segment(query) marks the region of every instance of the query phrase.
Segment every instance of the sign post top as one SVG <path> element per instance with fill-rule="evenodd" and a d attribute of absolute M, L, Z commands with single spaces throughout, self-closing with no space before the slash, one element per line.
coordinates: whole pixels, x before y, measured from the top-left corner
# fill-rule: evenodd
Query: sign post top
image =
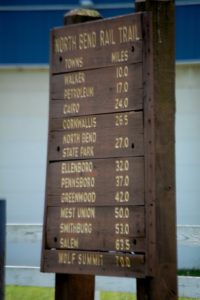
<path fill-rule="evenodd" d="M 75 9 L 65 14 L 64 19 L 64 26 L 72 24 L 81 23 L 85 22 L 98 20 L 103 18 L 99 12 L 95 10 L 89 9 Z"/>

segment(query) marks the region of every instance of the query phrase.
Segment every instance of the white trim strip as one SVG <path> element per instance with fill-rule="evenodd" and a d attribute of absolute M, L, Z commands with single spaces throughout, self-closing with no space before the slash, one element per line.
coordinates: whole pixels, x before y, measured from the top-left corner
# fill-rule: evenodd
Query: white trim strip
<path fill-rule="evenodd" d="M 0 64 L 0 71 L 2 70 L 4 71 L 13 70 L 17 71 L 16 70 L 22 71 L 20 70 L 48 70 L 49 68 L 49 64 L 11 64 L 13 65 L 9 64 L 8 65 L 6 64 Z"/>
<path fill-rule="evenodd" d="M 200 59 L 194 60 L 196 59 L 192 60 L 194 59 L 190 59 L 186 60 L 176 60 L 176 65 L 196 65 L 200 64 Z"/>
<path fill-rule="evenodd" d="M 0 71 L 3 70 L 3 71 L 10 70 L 30 70 L 48 70 L 49 68 L 49 64 L 0 64 Z M 198 65 L 200 64 L 200 60 L 183 60 L 181 61 L 177 60 L 176 63 L 177 66 L 182 65 Z"/>
<path fill-rule="evenodd" d="M 193 0 L 189 1 L 187 0 L 183 0 L 181 1 L 177 1 L 179 2 L 175 1 L 176 3 L 176 6 L 182 6 L 195 5 L 199 5 L 200 3 L 200 1 L 199 0 L 197 1 L 191 1 Z"/>
<path fill-rule="evenodd" d="M 18 243 L 23 242 L 28 242 L 37 243 L 41 241 L 42 237 L 42 233 L 43 225 L 41 224 L 13 224 L 9 223 L 11 224 L 7 224 L 6 228 L 7 236 L 7 240 L 9 243 L 12 242 Z M 200 245 L 200 225 L 178 225 L 177 228 L 177 242 L 179 246 L 186 246 L 199 247 Z"/>
<path fill-rule="evenodd" d="M 37 286 L 54 287 L 55 283 L 55 274 L 51 273 L 41 273 L 39 267 L 29 266 L 6 266 L 6 284 L 9 285 Z M 133 278 L 120 278 L 114 277 L 96 276 L 95 291 L 95 296 L 99 296 L 100 291 L 128 292 L 136 293 L 136 280 Z M 178 276 L 178 283 L 179 297 L 191 297 L 196 299 L 200 297 L 200 277 L 182 276 Z M 99 299 L 95 297 L 96 300 Z"/>

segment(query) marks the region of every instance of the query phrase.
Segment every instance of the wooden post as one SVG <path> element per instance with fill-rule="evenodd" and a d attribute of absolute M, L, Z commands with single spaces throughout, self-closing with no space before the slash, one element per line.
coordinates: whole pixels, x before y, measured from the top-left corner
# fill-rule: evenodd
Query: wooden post
<path fill-rule="evenodd" d="M 155 113 L 154 118 L 155 136 L 154 134 L 155 144 L 155 153 L 154 157 L 155 163 L 155 240 L 155 276 L 144 279 L 137 279 L 137 300 L 157 300 L 159 299 L 168 300 L 177 299 L 176 253 L 176 229 L 175 206 L 175 121 L 175 56 L 174 35 L 175 27 L 174 12 L 175 8 L 174 1 L 166 0 L 159 1 L 155 0 L 148 0 L 144 1 L 140 0 L 136 1 L 136 12 L 143 11 L 152 13 L 153 64 L 153 71 L 154 81 L 153 92 L 154 96 L 153 103 Z"/>
<path fill-rule="evenodd" d="M 5 264 L 5 238 L 6 232 L 5 228 L 6 224 L 6 204 L 5 200 L 0 200 L 0 300 L 3 300 L 4 298 L 4 290 L 5 276 L 5 272 L 4 268 Z"/>
<path fill-rule="evenodd" d="M 58 300 L 94 300 L 95 284 L 95 276 L 89 275 L 82 275 L 56 274 L 56 278 L 55 299 Z"/>
<path fill-rule="evenodd" d="M 95 288 L 95 276 L 91 275 L 82 275 L 60 274 L 56 274 L 55 295 L 55 300 L 94 300 Z M 97 20 L 102 18 L 100 14 L 96 10 L 82 9 L 77 9 L 65 14 L 64 19 L 64 25 L 68 26 L 67 25 L 80 23 Z"/>

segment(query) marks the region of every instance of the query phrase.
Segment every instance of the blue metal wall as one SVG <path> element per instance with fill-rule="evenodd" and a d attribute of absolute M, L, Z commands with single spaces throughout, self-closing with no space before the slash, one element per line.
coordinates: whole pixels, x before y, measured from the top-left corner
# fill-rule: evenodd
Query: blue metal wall
<path fill-rule="evenodd" d="M 69 9 L 80 7 L 81 1 L 75 0 L 68 1 L 64 0 L 60 0 L 58 5 L 55 0 L 9 0 L 0 0 L 0 64 L 48 64 L 49 42 L 49 32 L 52 27 L 62 26 L 64 13 Z M 200 1 L 195 1 L 189 2 L 177 0 L 176 11 L 176 59 L 181 61 L 190 60 L 200 60 Z M 103 0 L 94 0 L 95 6 L 105 18 L 130 13 L 134 11 L 134 6 L 133 2 L 112 0 Z"/>
<path fill-rule="evenodd" d="M 181 5 L 176 7 L 176 56 L 177 60 L 200 60 L 200 4 L 196 5 Z"/>

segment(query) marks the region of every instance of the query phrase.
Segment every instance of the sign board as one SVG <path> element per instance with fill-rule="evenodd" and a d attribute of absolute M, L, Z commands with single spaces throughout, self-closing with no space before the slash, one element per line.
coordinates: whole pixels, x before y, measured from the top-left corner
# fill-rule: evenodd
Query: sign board
<path fill-rule="evenodd" d="M 153 212 L 151 202 L 147 189 L 150 184 L 148 166 L 151 162 L 147 143 L 150 139 L 145 123 L 148 118 L 149 111 L 145 102 L 148 96 L 151 77 L 149 65 L 151 49 L 147 33 L 147 24 L 148 16 L 139 13 L 116 18 L 62 27 L 52 31 L 50 82 L 49 133 L 43 242 L 41 270 L 45 272 L 143 277 L 152 274 L 152 252 L 153 236 L 152 232 Z"/>

